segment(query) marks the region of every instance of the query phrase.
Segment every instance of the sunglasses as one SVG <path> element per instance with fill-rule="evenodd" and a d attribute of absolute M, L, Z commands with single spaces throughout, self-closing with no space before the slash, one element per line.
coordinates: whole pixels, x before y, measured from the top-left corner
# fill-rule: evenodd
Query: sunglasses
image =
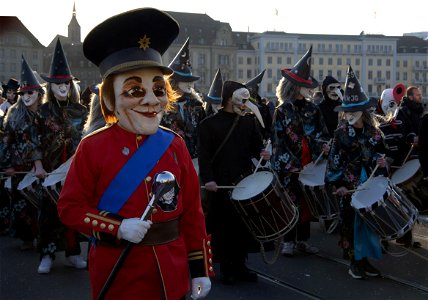
<path fill-rule="evenodd" d="M 121 95 L 126 97 L 129 98 L 134 98 L 138 99 L 140 98 L 144 98 L 147 93 L 146 89 L 139 87 L 134 87 L 122 93 Z M 154 88 L 153 92 L 156 97 L 162 97 L 166 95 L 166 88 L 164 87 L 155 87 L 155 90 Z"/>

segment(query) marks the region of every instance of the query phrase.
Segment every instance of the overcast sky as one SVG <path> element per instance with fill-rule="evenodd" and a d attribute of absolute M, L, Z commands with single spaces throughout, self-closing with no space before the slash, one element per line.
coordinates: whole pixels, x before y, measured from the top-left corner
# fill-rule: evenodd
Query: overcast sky
<path fill-rule="evenodd" d="M 229 23 L 234 31 L 242 31 L 261 32 L 274 30 L 295 33 L 340 34 L 357 35 L 361 32 L 400 36 L 404 33 L 428 31 L 428 2 L 424 0 L 406 0 L 402 1 L 380 0 L 359 0 L 355 1 L 337 0 L 307 0 L 301 1 L 297 0 L 244 0 L 181 0 L 67 0 L 2 0 L 0 14 L 4 16 L 17 16 L 42 44 L 48 45 L 57 34 L 67 36 L 68 25 L 72 16 L 73 3 L 76 3 L 77 19 L 81 27 L 82 40 L 92 28 L 109 17 L 125 11 L 141 7 L 152 7 L 168 11 L 199 13 L 205 13 L 215 20 Z"/>

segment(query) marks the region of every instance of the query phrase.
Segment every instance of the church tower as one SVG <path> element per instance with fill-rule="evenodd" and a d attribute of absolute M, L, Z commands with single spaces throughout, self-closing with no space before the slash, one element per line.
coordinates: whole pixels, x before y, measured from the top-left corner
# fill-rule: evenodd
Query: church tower
<path fill-rule="evenodd" d="M 76 18 L 76 13 L 75 4 L 74 2 L 73 9 L 72 18 L 68 26 L 68 37 L 72 45 L 73 44 L 81 44 L 81 29 L 79 24 Z"/>

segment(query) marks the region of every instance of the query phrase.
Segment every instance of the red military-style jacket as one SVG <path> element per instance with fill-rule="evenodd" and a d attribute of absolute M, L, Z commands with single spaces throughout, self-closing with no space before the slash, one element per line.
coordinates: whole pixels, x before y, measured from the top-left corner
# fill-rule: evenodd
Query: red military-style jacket
<path fill-rule="evenodd" d="M 96 239 L 90 250 L 89 257 L 89 268 L 93 298 L 97 297 L 118 258 L 127 242 L 117 239 L 117 232 L 123 218 L 141 217 L 148 204 L 155 174 L 164 171 L 168 171 L 174 174 L 180 187 L 176 200 L 176 207 L 157 205 L 149 219 L 154 223 L 142 243 L 133 247 L 122 268 L 119 272 L 105 299 L 159 299 L 163 296 L 170 300 L 180 299 L 189 291 L 189 269 L 191 278 L 213 276 L 210 242 L 206 234 L 204 217 L 201 205 L 198 179 L 184 141 L 176 135 L 171 144 L 145 179 L 116 214 L 96 209 L 100 199 L 112 180 L 147 137 L 131 133 L 114 124 L 106 129 L 99 130 L 83 139 L 79 145 L 67 175 L 58 203 L 58 210 L 61 221 L 66 225 Z M 165 228 L 165 224 L 169 226 L 167 232 L 171 233 L 170 227 L 177 229 L 177 237 L 171 241 L 165 240 L 165 233 L 159 233 L 160 244 L 156 243 L 157 233 L 150 237 L 156 242 L 142 245 L 149 234 L 157 225 Z"/>

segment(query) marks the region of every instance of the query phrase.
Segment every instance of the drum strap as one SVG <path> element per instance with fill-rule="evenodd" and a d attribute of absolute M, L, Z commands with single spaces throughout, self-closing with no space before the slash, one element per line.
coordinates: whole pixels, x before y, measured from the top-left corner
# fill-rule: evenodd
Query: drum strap
<path fill-rule="evenodd" d="M 117 213 L 152 169 L 168 148 L 174 138 L 174 134 L 159 128 L 155 134 L 149 136 L 122 168 L 107 188 L 100 200 L 97 209 Z"/>
<path fill-rule="evenodd" d="M 237 114 L 231 127 L 226 136 L 219 147 L 217 149 L 211 160 L 211 163 L 214 162 L 215 159 L 220 151 L 226 143 L 230 136 L 236 126 L 238 122 L 239 121 L 240 115 Z"/>

